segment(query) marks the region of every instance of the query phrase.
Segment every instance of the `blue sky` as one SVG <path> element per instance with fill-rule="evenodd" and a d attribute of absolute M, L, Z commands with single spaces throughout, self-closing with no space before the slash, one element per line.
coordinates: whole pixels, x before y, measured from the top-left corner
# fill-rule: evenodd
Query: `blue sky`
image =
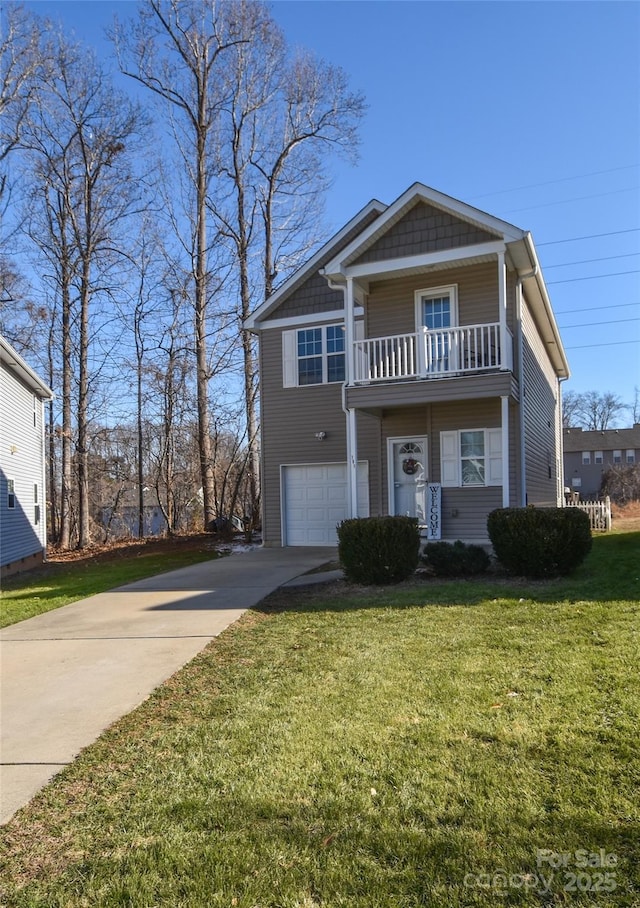
<path fill-rule="evenodd" d="M 354 0 L 281 0 L 270 5 L 289 42 L 311 50 L 348 71 L 352 87 L 363 90 L 368 102 L 359 163 L 354 167 L 337 161 L 326 207 L 327 238 L 373 197 L 389 204 L 416 179 L 521 227 L 533 233 L 572 371 L 564 391 L 612 391 L 631 404 L 640 381 L 640 6 L 634 2 L 482 2 L 421 2 Z M 101 34 L 115 12 L 124 17 L 135 5 L 127 0 L 48 0 L 24 4 L 75 29 L 77 37 L 108 53 Z"/>

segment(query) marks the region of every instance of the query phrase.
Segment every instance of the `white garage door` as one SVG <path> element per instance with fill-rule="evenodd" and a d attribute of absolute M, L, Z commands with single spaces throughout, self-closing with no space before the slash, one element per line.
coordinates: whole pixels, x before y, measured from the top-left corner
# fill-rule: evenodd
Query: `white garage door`
<path fill-rule="evenodd" d="M 337 544 L 336 525 L 348 516 L 347 463 L 330 464 L 311 464 L 283 466 L 283 512 L 284 520 L 283 544 L 291 546 L 332 546 Z M 358 463 L 358 504 L 360 516 L 369 516 L 368 478 L 368 464 Z"/>

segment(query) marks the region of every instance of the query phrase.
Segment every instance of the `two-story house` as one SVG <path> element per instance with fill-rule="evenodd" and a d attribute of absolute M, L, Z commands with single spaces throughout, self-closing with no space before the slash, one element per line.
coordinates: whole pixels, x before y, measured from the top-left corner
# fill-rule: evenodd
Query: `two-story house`
<path fill-rule="evenodd" d="M 372 201 L 248 318 L 245 326 L 260 336 L 263 535 L 265 545 L 330 545 L 336 543 L 336 524 L 345 517 L 394 514 L 417 516 L 427 538 L 487 543 L 486 518 L 491 509 L 506 506 L 563 504 L 561 384 L 570 371 L 530 233 L 416 182 L 391 205 Z"/>
<path fill-rule="evenodd" d="M 563 447 L 564 451 L 564 468 L 566 487 L 570 492 L 577 492 L 582 499 L 598 499 L 604 474 L 612 467 L 631 466 L 640 462 L 640 424 L 636 423 L 632 428 L 597 430 L 584 430 L 578 427 L 564 429 Z"/>
<path fill-rule="evenodd" d="M 44 436 L 44 404 L 53 397 L 53 393 L 9 343 L 0 335 L 0 573 L 4 576 L 42 563 L 46 549 L 46 488 Z"/>

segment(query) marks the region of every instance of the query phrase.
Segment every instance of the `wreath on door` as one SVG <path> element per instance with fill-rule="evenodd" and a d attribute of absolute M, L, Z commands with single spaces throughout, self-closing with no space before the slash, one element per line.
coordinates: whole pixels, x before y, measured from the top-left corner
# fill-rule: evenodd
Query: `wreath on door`
<path fill-rule="evenodd" d="M 408 475 L 412 475 L 416 473 L 419 467 L 418 461 L 413 458 L 409 457 L 409 458 L 404 459 L 402 464 L 403 472 Z"/>

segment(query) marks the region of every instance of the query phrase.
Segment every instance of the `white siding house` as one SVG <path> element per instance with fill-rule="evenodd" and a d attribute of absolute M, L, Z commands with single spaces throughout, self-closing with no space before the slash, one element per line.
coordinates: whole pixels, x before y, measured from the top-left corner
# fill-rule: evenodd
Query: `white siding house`
<path fill-rule="evenodd" d="M 44 404 L 53 398 L 53 393 L 4 338 L 0 335 L 0 571 L 3 576 L 35 566 L 43 560 L 46 549 L 46 490 L 44 432 Z"/>

